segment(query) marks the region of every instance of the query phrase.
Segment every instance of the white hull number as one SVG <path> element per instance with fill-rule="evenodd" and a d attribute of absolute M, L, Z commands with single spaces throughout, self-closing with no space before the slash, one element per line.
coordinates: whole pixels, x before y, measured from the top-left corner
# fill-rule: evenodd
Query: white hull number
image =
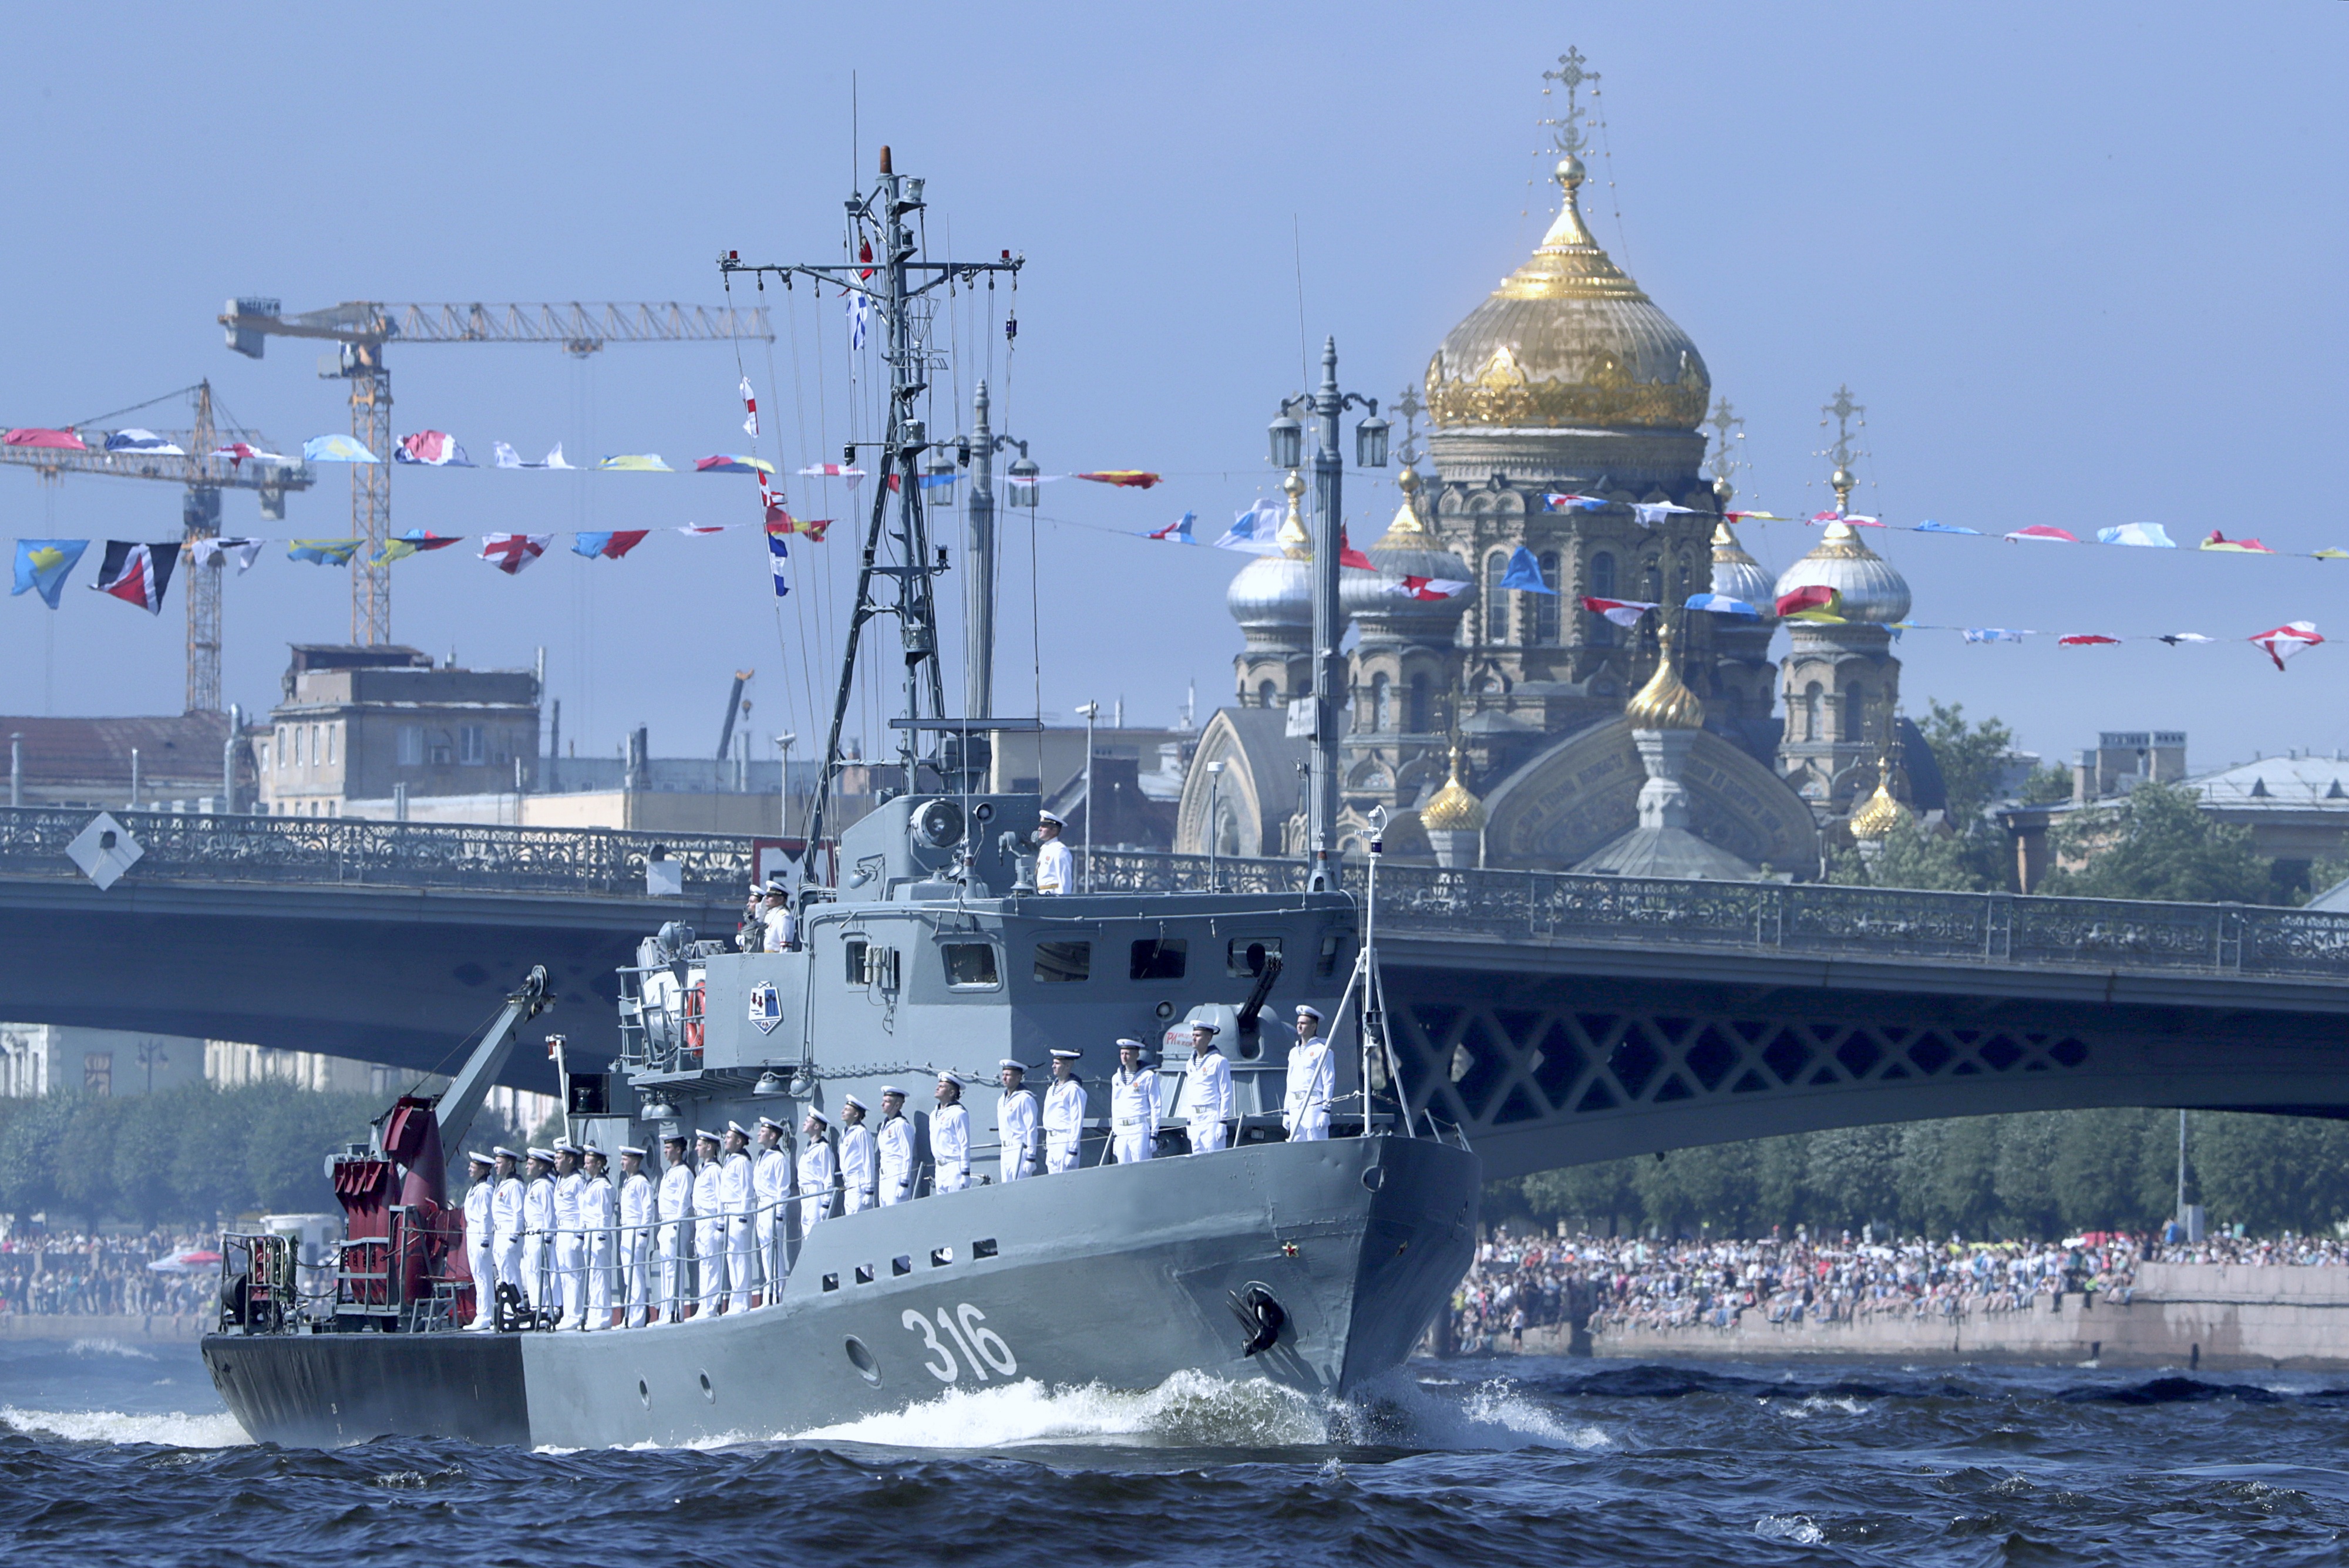
<path fill-rule="evenodd" d="M 985 1314 L 974 1304 L 965 1303 L 950 1312 L 943 1306 L 936 1312 L 936 1324 L 919 1310 L 908 1308 L 903 1312 L 901 1323 L 910 1332 L 921 1334 L 925 1349 L 936 1359 L 923 1362 L 924 1368 L 944 1384 L 957 1383 L 966 1364 L 982 1384 L 989 1379 L 989 1370 L 1007 1378 L 1017 1376 L 1018 1362 L 1005 1340 L 985 1325 Z M 960 1349 L 962 1360 L 957 1362 L 956 1348 Z"/>

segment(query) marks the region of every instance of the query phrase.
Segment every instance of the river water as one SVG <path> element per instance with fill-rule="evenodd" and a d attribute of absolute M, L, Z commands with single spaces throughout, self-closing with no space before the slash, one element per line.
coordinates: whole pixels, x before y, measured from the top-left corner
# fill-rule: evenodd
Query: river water
<path fill-rule="evenodd" d="M 832 1428 L 667 1450 L 526 1451 L 402 1439 L 321 1453 L 253 1445 L 221 1407 L 192 1346 L 0 1340 L 0 1563 L 417 1563 L 598 1568 L 620 1563 L 768 1564 L 1355 1563 L 2333 1563 L 2349 1561 L 2348 1377 L 2063 1369 L 1679 1366 L 1521 1358 L 1414 1364 L 1378 1397 L 1336 1406 L 1188 1375 L 1143 1395 L 1023 1386 L 968 1394 Z"/>

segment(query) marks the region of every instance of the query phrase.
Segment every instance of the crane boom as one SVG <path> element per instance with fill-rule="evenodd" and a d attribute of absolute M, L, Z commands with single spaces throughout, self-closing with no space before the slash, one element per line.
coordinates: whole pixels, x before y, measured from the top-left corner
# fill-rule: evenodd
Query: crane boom
<path fill-rule="evenodd" d="M 382 349 L 388 343 L 553 343 L 576 358 L 592 355 L 612 342 L 774 341 L 767 312 L 763 307 L 701 306 L 676 303 L 404 304 L 357 301 L 288 317 L 276 299 L 254 296 L 231 299 L 217 318 L 231 350 L 261 359 L 269 336 L 332 341 L 342 348 L 321 360 L 320 374 L 350 382 L 351 434 L 384 462 L 351 465 L 353 535 L 365 542 L 352 566 L 352 640 L 364 645 L 390 641 L 388 567 L 375 563 L 389 533 L 390 384 Z"/>

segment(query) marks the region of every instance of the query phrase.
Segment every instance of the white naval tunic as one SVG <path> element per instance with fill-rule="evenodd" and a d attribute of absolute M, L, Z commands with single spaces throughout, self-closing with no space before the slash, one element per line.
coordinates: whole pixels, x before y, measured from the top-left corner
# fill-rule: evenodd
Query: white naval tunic
<path fill-rule="evenodd" d="M 799 1199 L 801 1232 L 803 1241 L 823 1220 L 829 1217 L 836 1168 L 835 1154 L 828 1139 L 819 1137 L 811 1140 L 798 1156 L 795 1195 Z"/>
<path fill-rule="evenodd" d="M 554 1184 L 551 1176 L 528 1180 L 523 1194 L 523 1241 L 522 1262 L 523 1287 L 529 1305 L 535 1311 L 553 1303 L 547 1273 L 549 1238 L 555 1221 Z"/>
<path fill-rule="evenodd" d="M 968 1187 L 970 1175 L 969 1121 L 968 1110 L 957 1100 L 932 1113 L 930 1127 L 930 1143 L 935 1168 L 933 1190 L 936 1192 L 962 1191 Z"/>
<path fill-rule="evenodd" d="M 518 1175 L 498 1179 L 492 1199 L 492 1231 L 497 1282 L 522 1289 L 523 1232 L 525 1221 L 524 1184 Z"/>
<path fill-rule="evenodd" d="M 492 1325 L 495 1284 L 493 1239 L 494 1180 L 486 1179 L 473 1184 L 465 1194 L 464 1206 L 467 1263 L 474 1284 L 474 1316 L 471 1326 L 486 1330 Z"/>
<path fill-rule="evenodd" d="M 858 1213 L 874 1205 L 877 1173 L 876 1150 L 873 1133 L 861 1123 L 844 1131 L 840 1142 L 839 1159 L 844 1188 L 843 1215 Z"/>
<path fill-rule="evenodd" d="M 915 1183 L 915 1143 L 913 1123 L 901 1113 L 885 1120 L 878 1133 L 878 1192 L 880 1205 L 890 1206 L 904 1202 L 912 1196 Z"/>
<path fill-rule="evenodd" d="M 1225 1123 L 1233 1116 L 1235 1103 L 1229 1062 L 1213 1048 L 1194 1056 L 1185 1067 L 1186 1084 L 1184 1098 L 1192 1151 L 1195 1155 L 1225 1148 L 1228 1131 Z"/>
<path fill-rule="evenodd" d="M 1056 837 L 1039 847 L 1036 863 L 1036 887 L 1039 894 L 1058 895 L 1072 891 L 1074 882 L 1071 853 L 1066 843 Z"/>
<path fill-rule="evenodd" d="M 1000 1179 L 1007 1182 L 1036 1175 L 1035 1142 L 1039 1125 L 1039 1108 L 1034 1094 L 1023 1088 L 1004 1094 L 999 1100 L 998 1127 L 1000 1143 Z"/>
<path fill-rule="evenodd" d="M 1284 1128 L 1290 1141 L 1327 1140 L 1334 1078 L 1334 1059 L 1327 1040 L 1318 1037 L 1292 1047 L 1288 1057 L 1283 1118 Z"/>
<path fill-rule="evenodd" d="M 696 1173 L 690 1165 L 681 1158 L 664 1170 L 658 1189 L 657 1218 L 660 1222 L 653 1243 L 660 1272 L 658 1293 L 666 1322 L 678 1322 L 689 1293 L 688 1268 L 695 1211 L 694 1196 Z"/>
<path fill-rule="evenodd" d="M 618 1192 L 619 1256 L 627 1326 L 641 1326 L 645 1323 L 653 1288 L 650 1257 L 654 1221 L 657 1217 L 655 1188 L 649 1177 L 641 1170 L 622 1179 Z"/>
<path fill-rule="evenodd" d="M 585 1256 L 585 1316 L 580 1326 L 589 1331 L 610 1328 L 618 1196 L 606 1176 L 585 1177 L 579 1194 L 578 1207 Z"/>
<path fill-rule="evenodd" d="M 746 1151 L 735 1151 L 722 1157 L 720 1179 L 721 1204 L 726 1219 L 727 1269 L 730 1290 L 729 1310 L 735 1313 L 750 1310 L 753 1269 L 758 1249 L 754 1233 L 755 1175 L 751 1158 Z"/>
<path fill-rule="evenodd" d="M 1112 1076 L 1111 1087 L 1113 1157 L 1119 1164 L 1133 1163 L 1153 1158 L 1155 1134 L 1160 1121 L 1157 1073 L 1147 1067 L 1137 1067 L 1130 1073 L 1122 1066 Z"/>
<path fill-rule="evenodd" d="M 1087 1098 L 1081 1081 L 1073 1078 L 1052 1081 L 1046 1092 L 1042 1115 L 1048 1173 L 1061 1173 L 1078 1168 Z"/>
<path fill-rule="evenodd" d="M 720 1158 L 709 1159 L 695 1173 L 693 1193 L 695 1220 L 694 1250 L 699 1314 L 706 1317 L 718 1311 L 724 1287 L 726 1237 L 726 1218 L 724 1205 L 724 1160 Z"/>
<path fill-rule="evenodd" d="M 780 1147 L 758 1150 L 753 1157 L 753 1191 L 758 1209 L 752 1222 L 753 1235 L 759 1245 L 763 1304 L 772 1304 L 778 1296 L 786 1268 L 785 1231 L 793 1166 L 789 1153 Z"/>
<path fill-rule="evenodd" d="M 562 1307 L 561 1326 L 576 1330 L 584 1325 L 585 1240 L 582 1227 L 581 1198 L 587 1180 L 583 1171 L 574 1170 L 568 1174 L 558 1174 L 553 1179 L 554 1238 L 553 1252 L 557 1285 L 556 1297 Z"/>

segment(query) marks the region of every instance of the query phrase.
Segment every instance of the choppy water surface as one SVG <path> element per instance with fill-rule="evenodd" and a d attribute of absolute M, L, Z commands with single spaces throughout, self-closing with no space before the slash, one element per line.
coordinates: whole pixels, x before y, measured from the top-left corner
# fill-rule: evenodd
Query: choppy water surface
<path fill-rule="evenodd" d="M 1418 1364 L 1380 1397 L 1335 1406 L 1191 1376 L 1143 1395 L 1025 1386 L 955 1395 L 898 1414 L 684 1449 L 536 1452 L 398 1439 L 325 1453 L 255 1446 L 221 1409 L 191 1347 L 0 1341 L 0 1562 L 178 1564 L 281 1561 L 533 1564 L 576 1562 L 986 1563 L 2300 1563 L 2349 1561 L 2349 1473 L 2341 1453 L 2349 1378 L 1998 1369 L 1837 1372 L 1805 1366 L 1675 1366 L 1538 1360 Z"/>

